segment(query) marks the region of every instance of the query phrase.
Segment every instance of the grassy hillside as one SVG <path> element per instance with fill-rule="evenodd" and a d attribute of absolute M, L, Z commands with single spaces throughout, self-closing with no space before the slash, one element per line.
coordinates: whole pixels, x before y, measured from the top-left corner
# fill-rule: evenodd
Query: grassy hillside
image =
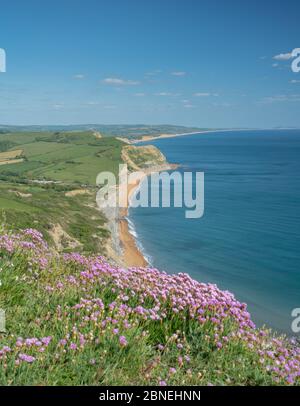
<path fill-rule="evenodd" d="M 0 183 L 0 223 L 9 224 L 12 229 L 25 228 L 34 226 L 43 233 L 46 239 L 51 245 L 59 250 L 68 251 L 71 249 L 86 252 L 94 252 L 105 253 L 104 247 L 105 241 L 109 234 L 105 227 L 105 219 L 95 206 L 95 191 L 92 189 L 86 193 L 73 196 L 68 195 L 64 187 L 59 187 L 32 185 L 21 185 L 4 182 Z M 58 227 L 63 229 L 64 233 L 58 230 Z"/>
<path fill-rule="evenodd" d="M 24 161 L 16 163 L 9 162 L 0 166 L 0 287 L 0 308 L 6 311 L 6 332 L 0 332 L 0 384 L 5 385 L 183 385 L 295 385 L 300 383 L 300 350 L 296 343 L 281 337 L 275 337 L 269 331 L 256 329 L 244 304 L 240 303 L 228 292 L 222 292 L 214 285 L 198 283 L 185 274 L 169 276 L 154 269 L 122 269 L 114 267 L 95 254 L 105 254 L 105 245 L 108 234 L 105 225 L 105 219 L 95 207 L 95 178 L 101 170 L 111 170 L 116 174 L 123 155 L 137 166 L 145 166 L 166 161 L 154 147 L 124 147 L 123 143 L 113 138 L 100 138 L 91 132 L 50 133 L 28 133 L 0 134 L 0 160 L 5 161 L 21 157 Z M 31 228 L 37 228 L 43 235 Z"/>
<path fill-rule="evenodd" d="M 67 183 L 76 183 L 95 185 L 96 176 L 100 172 L 106 170 L 117 173 L 121 154 L 122 143 L 114 138 L 98 138 L 91 132 L 77 132 L 75 133 L 22 133 L 0 134 L 0 145 L 5 146 L 3 145 L 13 143 L 13 147 L 5 150 L 13 150 L 22 149 L 25 160 L 21 163 L 13 164 L 4 166 L 0 166 L 0 179 L 11 178 L 15 177 L 18 182 L 19 178 L 30 180 L 46 180 L 59 181 Z"/>
<path fill-rule="evenodd" d="M 202 128 L 171 125 L 166 124 L 162 125 L 132 124 L 134 125 L 112 125 L 90 124 L 84 125 L 65 125 L 41 126 L 37 125 L 33 126 L 12 126 L 0 125 L 0 133 L 11 132 L 27 132 L 31 133 L 38 132 L 49 132 L 53 133 L 58 131 L 63 132 L 75 132 L 99 131 L 102 135 L 111 137 L 120 136 L 124 136 L 130 138 L 135 138 L 144 135 L 152 135 L 182 133 L 191 132 L 201 130 L 207 130 L 207 128 Z"/>
<path fill-rule="evenodd" d="M 18 133 L 0 134 L 0 218 L 13 228 L 24 228 L 34 226 L 44 234 L 48 242 L 60 250 L 74 249 L 85 252 L 93 252 L 104 253 L 105 240 L 109 234 L 105 227 L 105 219 L 97 209 L 95 203 L 96 183 L 96 175 L 102 171 L 111 171 L 118 174 L 118 165 L 122 161 L 121 154 L 123 143 L 113 138 L 101 138 L 93 132 L 58 132 L 54 133 L 48 132 L 38 133 Z M 74 189 L 76 193 L 68 193 Z M 16 162 L 16 157 L 21 158 Z"/>
<path fill-rule="evenodd" d="M 293 341 L 271 335 L 268 331 L 256 329 L 244 304 L 240 303 L 228 292 L 221 291 L 214 285 L 195 282 L 187 274 L 169 275 L 153 269 L 118 269 L 105 262 L 102 257 L 86 257 L 76 254 L 58 256 L 50 251 L 39 233 L 31 229 L 15 234 L 0 232 L 0 264 L 1 274 L 0 307 L 6 311 L 6 333 L 0 333 L 0 384 L 5 385 L 237 385 L 298 385 L 300 381 L 300 350 Z"/>
<path fill-rule="evenodd" d="M 123 161 L 127 163 L 129 169 L 134 170 L 139 170 L 157 166 L 166 165 L 167 161 L 165 157 L 162 153 L 157 147 L 150 145 L 144 146 L 124 146 L 122 150 L 122 157 Z"/>

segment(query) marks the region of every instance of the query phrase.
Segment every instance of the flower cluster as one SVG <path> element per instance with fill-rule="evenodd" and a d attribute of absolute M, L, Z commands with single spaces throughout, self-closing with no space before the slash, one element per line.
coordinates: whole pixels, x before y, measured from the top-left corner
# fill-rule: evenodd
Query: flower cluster
<path fill-rule="evenodd" d="M 220 290 L 215 284 L 205 284 L 194 280 L 186 273 L 172 275 L 150 268 L 134 268 L 126 269 L 113 266 L 102 257 L 87 257 L 77 253 L 67 254 L 59 257 L 48 248 L 39 232 L 29 229 L 16 234 L 0 235 L 0 257 L 14 262 L 14 258 L 22 256 L 28 258 L 27 264 L 33 261 L 37 269 L 36 292 L 47 304 L 42 303 L 38 314 L 34 314 L 33 328 L 51 334 L 33 338 L 15 338 L 13 332 L 8 340 L 4 335 L 0 341 L 0 360 L 7 369 L 10 362 L 17 368 L 25 363 L 31 366 L 48 361 L 67 363 L 87 353 L 89 369 L 99 362 L 95 354 L 101 353 L 100 359 L 106 359 L 108 354 L 120 352 L 120 356 L 129 357 L 130 351 L 145 342 L 152 352 L 151 361 L 144 374 L 146 379 L 156 379 L 155 384 L 164 385 L 175 382 L 179 373 L 184 373 L 188 382 L 193 382 L 195 374 L 200 383 L 206 371 L 194 371 L 192 366 L 195 353 L 212 354 L 219 358 L 238 351 L 237 360 L 246 352 L 253 368 L 257 368 L 274 383 L 300 384 L 300 347 L 283 337 L 273 337 L 269 331 L 256 328 L 244 303 L 240 303 L 230 292 Z M 28 289 L 33 290 L 32 281 Z M 165 365 L 164 374 L 160 368 Z M 13 272 L 10 267 L 6 274 Z"/>

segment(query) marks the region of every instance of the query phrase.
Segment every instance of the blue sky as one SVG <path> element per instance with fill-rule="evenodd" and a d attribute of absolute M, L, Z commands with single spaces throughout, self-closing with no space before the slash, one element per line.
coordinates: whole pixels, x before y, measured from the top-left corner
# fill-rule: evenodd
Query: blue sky
<path fill-rule="evenodd" d="M 7 60 L 7 73 L 0 73 L 0 124 L 32 124 L 141 123 L 157 124 L 162 123 L 189 125 L 204 127 L 249 127 L 300 126 L 300 73 L 291 72 L 290 51 L 300 46 L 300 1 L 212 0 L 105 0 L 58 1 L 1 1 L 0 24 L 0 48 L 5 49 Z"/>

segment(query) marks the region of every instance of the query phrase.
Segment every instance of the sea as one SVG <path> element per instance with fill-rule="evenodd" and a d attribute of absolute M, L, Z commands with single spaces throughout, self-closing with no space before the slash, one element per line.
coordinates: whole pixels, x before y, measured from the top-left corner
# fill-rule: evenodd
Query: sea
<path fill-rule="evenodd" d="M 142 207 L 130 208 L 128 216 L 130 229 L 135 238 L 139 247 L 152 266 L 171 274 L 182 272 L 187 273 L 197 281 L 214 283 L 221 289 L 230 291 L 241 301 L 246 303 L 254 321 L 258 326 L 266 326 L 289 335 L 294 335 L 291 326 L 293 319 L 291 312 L 296 308 L 300 308 L 300 130 L 240 130 L 193 134 L 174 138 L 159 139 L 141 145 L 151 144 L 157 146 L 171 163 L 176 163 L 181 166 L 177 169 L 181 174 L 192 171 L 195 181 L 195 172 L 204 172 L 204 213 L 201 218 L 191 219 L 185 217 L 185 207 Z M 152 188 L 145 183 L 141 188 Z M 175 186 L 171 183 L 171 191 Z"/>

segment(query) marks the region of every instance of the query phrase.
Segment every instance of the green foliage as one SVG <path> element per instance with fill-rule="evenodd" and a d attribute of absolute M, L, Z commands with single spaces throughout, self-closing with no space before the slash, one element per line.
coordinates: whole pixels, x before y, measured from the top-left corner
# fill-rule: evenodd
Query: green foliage
<path fill-rule="evenodd" d="M 114 138 L 97 138 L 90 132 L 72 132 L 68 133 L 21 133 L 1 135 L 1 141 L 7 148 L 7 145 L 14 145 L 13 149 L 23 149 L 26 160 L 22 163 L 0 166 L 0 178 L 10 180 L 12 177 L 33 180 L 43 179 L 67 183 L 78 182 L 82 184 L 95 186 L 96 178 L 99 172 L 104 171 L 110 171 L 116 174 L 118 173 L 118 166 L 121 161 L 121 151 L 123 143 Z"/>
<path fill-rule="evenodd" d="M 0 138 L 0 152 L 4 152 L 7 151 L 12 148 L 17 144 L 8 140 L 1 140 Z"/>
<path fill-rule="evenodd" d="M 95 208 L 95 189 L 91 188 L 89 194 L 69 197 L 65 195 L 68 189 L 74 189 L 74 186 L 67 188 L 61 185 L 51 184 L 43 186 L 33 185 L 23 185 L 4 182 L 0 186 L 0 220 L 1 222 L 1 214 L 4 221 L 14 230 L 21 228 L 30 228 L 33 226 L 45 235 L 46 240 L 54 247 L 53 235 L 51 231 L 58 224 L 70 238 L 60 241 L 61 249 L 66 251 L 70 250 L 71 239 L 75 240 L 71 246 L 78 251 L 97 253 L 105 253 L 104 246 L 109 233 L 105 227 L 105 217 Z"/>
<path fill-rule="evenodd" d="M 6 310 L 6 334 L 0 334 L 0 347 L 9 346 L 12 350 L 1 360 L 0 384 L 5 385 L 156 385 L 164 381 L 169 385 L 269 385 L 287 383 L 283 380 L 275 381 L 261 362 L 256 348 L 250 348 L 246 342 L 237 338 L 232 340 L 222 349 L 216 348 L 215 342 L 216 326 L 209 322 L 201 325 L 196 318 L 174 313 L 171 302 L 160 303 L 161 308 L 169 315 L 161 320 L 140 317 L 136 312 L 127 311 L 135 308 L 140 302 L 141 297 L 145 298 L 143 308 L 153 309 L 157 304 L 149 293 L 150 288 L 143 290 L 144 279 L 141 274 L 140 298 L 138 294 L 140 288 L 134 285 L 135 295 L 130 288 L 126 289 L 116 282 L 105 263 L 99 280 L 85 280 L 81 275 L 82 270 L 87 270 L 88 266 L 81 266 L 79 262 L 68 262 L 56 256 L 48 257 L 48 265 L 42 267 L 38 265 L 34 251 L 15 250 L 11 255 L 4 250 L 0 251 L 1 286 L 0 293 L 0 307 Z M 51 336 L 51 342 L 40 352 L 38 346 L 23 345 L 21 350 L 16 343 L 20 337 L 27 338 L 33 337 L 37 340 Z M 229 318 L 224 325 L 224 334 L 229 335 L 238 331 L 238 324 Z M 16 363 L 20 353 L 32 354 L 36 361 Z M 126 336 L 126 346 L 120 345 L 119 338 L 121 334 Z M 93 305 L 91 298 L 101 302 L 102 308 Z M 81 298 L 86 298 L 86 304 L 75 308 L 73 306 L 84 303 Z M 71 343 L 76 343 L 76 349 L 72 349 Z M 119 312 L 122 307 L 127 310 Z M 61 344 L 63 338 L 67 343 Z M 113 331 L 118 326 L 118 332 Z"/>
<path fill-rule="evenodd" d="M 7 223 L 14 228 L 25 228 L 34 226 L 45 235 L 48 241 L 54 246 L 53 236 L 51 231 L 57 223 L 70 238 L 66 237 L 61 238 L 60 244 L 67 251 L 70 247 L 70 239 L 74 239 L 72 246 L 78 242 L 78 251 L 103 253 L 104 242 L 109 234 L 105 227 L 105 219 L 96 208 L 95 196 L 96 190 L 96 177 L 100 171 L 111 171 L 117 175 L 121 158 L 121 152 L 123 143 L 114 138 L 98 138 L 90 131 L 79 132 L 29 132 L 0 134 L 0 151 L 23 149 L 24 162 L 0 166 L 0 209 L 6 216 Z M 69 197 L 65 196 L 65 192 L 82 187 L 88 188 L 91 194 Z"/>

